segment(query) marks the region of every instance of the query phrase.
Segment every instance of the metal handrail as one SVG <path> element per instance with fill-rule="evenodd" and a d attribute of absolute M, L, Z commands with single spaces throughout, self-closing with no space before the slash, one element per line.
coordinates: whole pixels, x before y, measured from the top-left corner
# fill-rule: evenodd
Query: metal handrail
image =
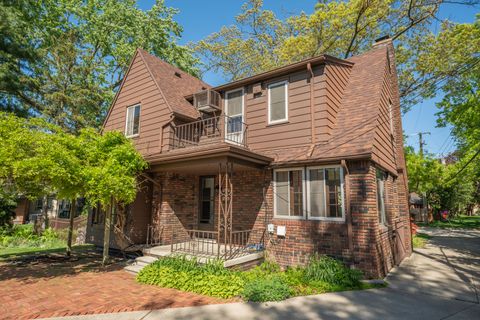
<path fill-rule="evenodd" d="M 173 128 L 173 132 L 171 144 L 171 149 L 185 148 L 213 143 L 223 142 L 227 142 L 247 147 L 247 141 L 248 125 L 242 121 L 235 117 L 230 117 L 226 115 L 219 115 L 176 126 Z"/>

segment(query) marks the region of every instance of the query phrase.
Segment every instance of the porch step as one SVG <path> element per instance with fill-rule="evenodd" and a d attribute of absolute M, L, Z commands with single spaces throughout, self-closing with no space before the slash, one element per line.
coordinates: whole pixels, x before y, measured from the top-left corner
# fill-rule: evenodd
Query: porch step
<path fill-rule="evenodd" d="M 158 257 L 154 256 L 150 256 L 146 255 L 147 256 L 141 256 L 136 258 L 134 262 L 130 265 L 127 266 L 123 269 L 130 273 L 136 274 L 146 266 L 158 260 Z"/>

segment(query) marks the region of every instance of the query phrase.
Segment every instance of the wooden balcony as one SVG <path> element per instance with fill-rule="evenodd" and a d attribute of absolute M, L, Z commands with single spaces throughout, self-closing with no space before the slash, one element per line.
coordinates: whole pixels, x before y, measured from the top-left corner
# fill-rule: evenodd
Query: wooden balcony
<path fill-rule="evenodd" d="M 214 116 L 193 122 L 175 126 L 173 130 L 173 134 L 170 145 L 171 150 L 183 148 L 188 148 L 202 145 L 213 144 L 221 142 L 225 142 L 230 143 L 244 147 L 247 147 L 247 131 L 248 127 L 241 119 L 241 117 L 231 117 L 224 115 Z"/>

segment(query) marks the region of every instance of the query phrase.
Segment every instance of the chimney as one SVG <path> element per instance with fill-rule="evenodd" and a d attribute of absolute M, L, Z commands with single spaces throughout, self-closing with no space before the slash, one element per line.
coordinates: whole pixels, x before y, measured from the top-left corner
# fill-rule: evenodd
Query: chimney
<path fill-rule="evenodd" d="M 373 48 L 377 48 L 383 46 L 387 46 L 392 44 L 392 40 L 389 35 L 385 35 L 381 37 L 376 39 L 373 45 Z"/>

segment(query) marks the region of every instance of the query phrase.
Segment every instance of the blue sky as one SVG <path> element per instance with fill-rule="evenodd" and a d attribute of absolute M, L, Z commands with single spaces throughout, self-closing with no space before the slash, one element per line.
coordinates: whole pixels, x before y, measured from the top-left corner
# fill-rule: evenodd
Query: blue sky
<path fill-rule="evenodd" d="M 235 16 L 240 12 L 244 0 L 166 0 L 166 5 L 181 10 L 175 19 L 184 29 L 180 44 L 185 44 L 203 39 L 210 34 L 219 30 L 222 26 L 233 24 Z M 434 99 L 426 100 L 415 106 L 408 113 L 403 116 L 403 128 L 408 137 L 406 143 L 418 148 L 418 137 L 415 133 L 422 131 L 427 131 L 432 133 L 425 136 L 426 145 L 425 149 L 429 152 L 439 154 L 453 150 L 455 146 L 450 136 L 450 128 L 437 128 L 435 114 L 438 110 L 434 103 L 440 100 L 440 96 Z M 278 17 L 284 18 L 302 11 L 309 13 L 313 12 L 316 0 L 264 0 L 264 7 L 275 12 Z M 479 8 L 468 7 L 451 4 L 444 4 L 438 16 L 457 22 L 474 22 L 475 14 L 479 12 Z M 208 73 L 204 76 L 204 80 L 213 85 L 218 85 L 225 82 L 221 74 Z M 143 9 L 149 9 L 155 0 L 138 0 L 139 6 Z"/>

